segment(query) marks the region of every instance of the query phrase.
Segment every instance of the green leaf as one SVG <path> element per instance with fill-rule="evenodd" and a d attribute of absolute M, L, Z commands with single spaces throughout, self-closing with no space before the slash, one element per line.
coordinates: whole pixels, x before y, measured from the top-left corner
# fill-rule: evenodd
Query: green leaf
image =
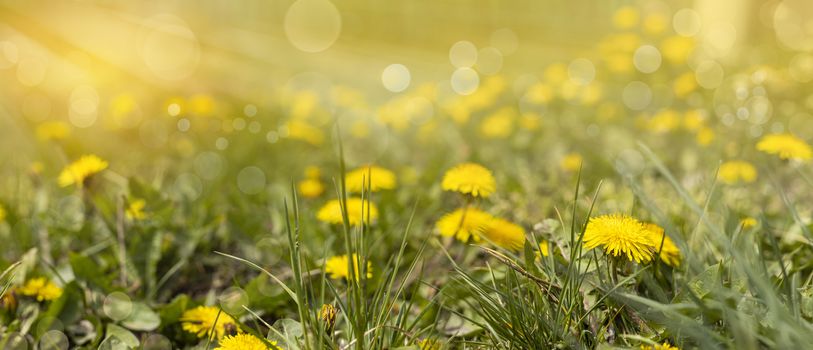
<path fill-rule="evenodd" d="M 115 336 L 110 336 L 112 337 L 107 338 L 99 345 L 98 350 L 128 350 L 133 349 L 128 346 L 124 341 Z"/>
<path fill-rule="evenodd" d="M 126 319 L 121 322 L 122 325 L 131 330 L 142 331 L 151 331 L 157 328 L 161 323 L 161 319 L 158 314 L 151 309 L 146 304 L 138 302 L 134 302 L 132 312 Z"/>
<path fill-rule="evenodd" d="M 123 344 L 130 348 L 139 347 L 140 343 L 137 337 L 133 333 L 128 330 L 117 325 L 112 323 L 107 325 L 107 328 L 105 340 L 106 340 L 112 337 L 118 338 Z"/>
<path fill-rule="evenodd" d="M 91 258 L 78 254 L 71 253 L 69 259 L 71 267 L 77 280 L 83 281 L 102 290 L 106 293 L 109 293 L 113 291 L 112 284 L 112 279 L 99 269 L 99 265 L 92 260 Z"/>
<path fill-rule="evenodd" d="M 187 309 L 190 302 L 190 298 L 186 294 L 182 294 L 177 296 L 168 304 L 162 308 L 159 312 L 160 317 L 162 324 L 166 325 L 170 324 L 177 323 L 185 310 Z"/>

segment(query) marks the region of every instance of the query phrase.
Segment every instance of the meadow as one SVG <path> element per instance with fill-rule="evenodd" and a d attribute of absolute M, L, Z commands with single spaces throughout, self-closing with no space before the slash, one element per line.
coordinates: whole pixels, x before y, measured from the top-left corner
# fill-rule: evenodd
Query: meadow
<path fill-rule="evenodd" d="M 813 6 L 803 1 L 662 1 L 558 2 L 420 1 L 390 5 L 366 1 L 290 0 L 232 2 L 0 1 L 0 349 L 332 349 L 644 349 L 808 349 L 813 343 L 813 89 Z"/>

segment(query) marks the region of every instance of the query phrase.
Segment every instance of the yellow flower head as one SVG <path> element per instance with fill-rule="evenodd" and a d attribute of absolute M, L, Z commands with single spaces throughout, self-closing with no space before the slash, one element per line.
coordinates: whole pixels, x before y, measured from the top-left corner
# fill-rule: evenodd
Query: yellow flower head
<path fill-rule="evenodd" d="M 629 216 L 616 214 L 612 215 L 606 215 L 590 218 L 583 237 L 583 243 L 587 249 L 591 249 L 600 246 L 604 249 L 606 253 L 615 256 L 625 255 L 630 261 L 634 261 L 639 263 L 650 261 L 655 250 L 649 231 L 645 229 L 644 225 L 636 219 Z"/>
<path fill-rule="evenodd" d="M 226 336 L 221 339 L 218 346 L 215 350 L 267 350 L 269 349 L 278 350 L 282 349 L 276 345 L 276 341 L 270 340 L 269 341 L 272 345 L 269 347 L 260 339 L 252 335 L 245 333 L 241 333 L 239 334 Z"/>
<path fill-rule="evenodd" d="M 741 182 L 746 183 L 750 183 L 755 181 L 757 177 L 757 170 L 751 163 L 744 161 L 736 161 L 728 161 L 722 164 L 721 165 L 718 172 L 718 179 L 727 184 L 735 184 Z"/>
<path fill-rule="evenodd" d="M 637 9 L 631 6 L 626 6 L 617 10 L 613 16 L 613 22 L 616 27 L 622 29 L 628 29 L 632 28 L 637 25 L 640 17 L 640 15 Z"/>
<path fill-rule="evenodd" d="M 37 277 L 29 280 L 17 291 L 23 295 L 36 298 L 39 301 L 50 301 L 59 298 L 62 294 L 63 290 L 52 282 L 42 277 Z"/>
<path fill-rule="evenodd" d="M 486 238 L 495 244 L 503 248 L 511 250 L 519 250 L 523 248 L 525 240 L 525 231 L 521 226 L 500 218 L 492 218 L 489 222 L 483 234 Z"/>
<path fill-rule="evenodd" d="M 813 158 L 813 151 L 809 145 L 803 140 L 791 134 L 771 134 L 763 137 L 756 146 L 757 150 L 770 154 L 776 154 L 782 159 L 808 160 Z"/>
<path fill-rule="evenodd" d="M 537 253 L 537 257 L 540 257 L 541 252 L 541 256 L 548 257 L 549 255 L 549 243 L 547 240 L 543 240 L 539 242 L 539 250 Z"/>
<path fill-rule="evenodd" d="M 61 140 L 66 138 L 70 133 L 70 127 L 67 123 L 60 121 L 51 121 L 47 122 L 40 123 L 36 128 L 36 132 L 37 138 L 43 141 L 54 140 Z"/>
<path fill-rule="evenodd" d="M 369 191 L 376 192 L 380 190 L 387 190 L 394 189 L 396 185 L 396 176 L 391 170 L 376 166 L 365 166 L 351 171 L 346 174 L 346 181 L 347 191 L 351 193 L 361 193 L 363 189 L 367 187 L 369 181 Z"/>
<path fill-rule="evenodd" d="M 234 319 L 224 312 L 221 312 L 219 308 L 211 306 L 200 306 L 186 311 L 182 314 L 180 320 L 182 323 L 182 329 L 194 334 L 199 338 L 208 338 L 210 330 L 214 327 L 214 332 L 218 340 L 227 334 L 227 326 L 231 327 L 236 326 Z M 215 319 L 217 323 L 215 327 Z"/>
<path fill-rule="evenodd" d="M 291 120 L 286 125 L 288 133 L 288 138 L 302 141 L 318 147 L 324 143 L 325 136 L 322 130 L 306 122 L 299 120 Z"/>
<path fill-rule="evenodd" d="M 747 218 L 743 218 L 740 222 L 740 227 L 741 225 L 743 229 L 748 229 L 756 226 L 759 224 L 758 220 L 752 217 L 745 217 Z"/>
<path fill-rule="evenodd" d="M 680 266 L 681 257 L 680 250 L 670 238 L 664 234 L 664 229 L 656 224 L 651 223 L 647 223 L 643 225 L 649 233 L 656 251 L 660 250 L 659 258 L 668 265 L 674 267 Z"/>
<path fill-rule="evenodd" d="M 325 264 L 325 273 L 329 274 L 332 279 L 339 279 L 343 278 L 346 279 L 349 277 L 348 268 L 349 261 L 347 255 L 342 255 L 340 256 L 335 256 L 328 259 Z M 358 254 L 352 254 L 355 276 L 355 280 L 359 280 L 360 278 L 358 266 Z M 366 277 L 368 278 L 372 278 L 372 263 L 367 260 Z"/>
<path fill-rule="evenodd" d="M 442 189 L 448 191 L 454 191 L 473 196 L 485 198 L 495 191 L 496 183 L 491 171 L 481 165 L 473 163 L 464 163 L 454 167 L 446 172 L 442 181 Z"/>
<path fill-rule="evenodd" d="M 60 186 L 65 187 L 74 184 L 80 187 L 82 187 L 87 179 L 93 175 L 102 171 L 108 167 L 108 163 L 95 155 L 85 155 L 65 167 L 59 175 L 58 182 Z"/>
<path fill-rule="evenodd" d="M 360 198 L 353 197 L 347 198 L 346 205 L 349 224 L 355 226 L 367 221 L 368 213 L 370 221 L 376 220 L 378 216 L 378 209 L 374 204 Z M 338 200 L 330 200 L 317 212 L 317 218 L 321 221 L 332 224 L 342 224 L 343 222 L 341 207 L 341 202 Z"/>
<path fill-rule="evenodd" d="M 440 350 L 441 348 L 441 344 L 439 341 L 432 339 L 423 339 L 418 342 L 419 349 L 422 350 Z"/>
<path fill-rule="evenodd" d="M 332 330 L 334 328 L 337 314 L 337 309 L 331 304 L 323 304 L 320 310 L 319 317 L 322 322 L 324 322 L 325 326 L 328 330 Z"/>
<path fill-rule="evenodd" d="M 445 215 L 436 223 L 436 227 L 442 236 L 450 237 L 454 237 L 460 241 L 465 243 L 470 240 L 474 242 L 479 242 L 486 229 L 488 229 L 493 217 L 487 213 L 475 208 L 470 207 L 458 209 L 451 213 Z"/>
<path fill-rule="evenodd" d="M 7 213 L 5 209 L 1 204 L 0 206 L 0 222 L 3 222 L 5 219 L 7 215 Z"/>
<path fill-rule="evenodd" d="M 320 178 L 321 174 L 321 170 L 316 166 L 309 166 L 305 169 L 304 173 L 306 178 L 309 179 L 316 179 Z"/>
<path fill-rule="evenodd" d="M 560 163 L 560 167 L 565 171 L 570 172 L 574 172 L 579 170 L 582 165 L 583 161 L 582 156 L 578 153 L 573 152 L 566 155 L 562 159 Z"/>
<path fill-rule="evenodd" d="M 706 127 L 702 127 L 697 131 L 696 138 L 697 143 L 702 146 L 707 146 L 711 144 L 715 137 L 715 134 L 712 128 Z"/>
<path fill-rule="evenodd" d="M 509 137 L 513 130 L 515 112 L 510 108 L 506 107 L 497 111 L 483 119 L 480 125 L 480 133 L 484 138 L 495 139 L 503 139 Z"/>
<path fill-rule="evenodd" d="M 125 212 L 126 218 L 130 220 L 141 220 L 146 218 L 146 214 L 144 210 L 146 203 L 144 199 L 135 199 L 129 202 L 128 207 Z"/>
<path fill-rule="evenodd" d="M 662 343 L 664 344 L 656 344 L 654 347 L 649 345 L 641 345 L 640 348 L 642 350 L 681 350 L 677 347 L 672 346 L 667 342 Z"/>
<path fill-rule="evenodd" d="M 300 181 L 297 183 L 297 187 L 299 194 L 306 198 L 315 198 L 321 195 L 324 191 L 324 186 L 322 182 L 317 178 L 309 178 Z"/>

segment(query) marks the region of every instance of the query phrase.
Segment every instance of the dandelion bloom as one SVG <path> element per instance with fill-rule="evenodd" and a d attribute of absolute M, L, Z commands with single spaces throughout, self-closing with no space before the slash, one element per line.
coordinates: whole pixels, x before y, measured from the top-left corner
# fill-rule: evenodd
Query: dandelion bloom
<path fill-rule="evenodd" d="M 348 268 L 349 263 L 347 255 L 342 255 L 340 256 L 335 256 L 328 259 L 325 264 L 325 273 L 329 274 L 332 279 L 339 279 L 343 278 L 346 279 L 349 277 Z M 360 280 L 358 265 L 358 254 L 352 254 L 355 276 L 355 280 Z M 372 265 L 370 261 L 367 261 L 366 275 L 367 279 L 372 277 Z"/>
<path fill-rule="evenodd" d="M 199 338 L 207 338 L 211 329 L 214 327 L 215 334 L 218 339 L 222 338 L 227 332 L 227 326 L 235 326 L 236 324 L 233 318 L 224 312 L 221 312 L 219 308 L 211 306 L 200 306 L 186 311 L 182 314 L 180 320 L 182 323 L 182 329 L 194 334 Z M 217 322 L 215 326 L 215 321 Z"/>
<path fill-rule="evenodd" d="M 649 231 L 645 229 L 644 225 L 636 219 L 629 216 L 616 214 L 612 215 L 606 215 L 590 218 L 583 237 L 584 244 L 587 249 L 591 249 L 600 246 L 604 249 L 606 253 L 615 256 L 625 255 L 630 261 L 641 262 L 646 262 L 650 261 L 655 250 Z"/>
<path fill-rule="evenodd" d="M 0 206 L 0 222 L 3 222 L 5 219 L 7 215 L 7 213 L 5 209 L 1 204 Z"/>
<path fill-rule="evenodd" d="M 746 161 L 735 160 L 733 161 L 728 161 L 722 164 L 721 165 L 718 172 L 718 179 L 727 184 L 746 183 L 751 183 L 755 181 L 757 177 L 757 170 L 752 164 Z"/>
<path fill-rule="evenodd" d="M 347 191 L 351 193 L 361 193 L 363 189 L 367 188 L 369 183 L 369 191 L 374 192 L 381 190 L 388 190 L 396 188 L 396 176 L 391 170 L 376 166 L 364 166 L 347 173 L 345 178 Z"/>
<path fill-rule="evenodd" d="M 337 314 L 337 309 L 331 304 L 323 304 L 320 309 L 319 316 L 320 320 L 325 324 L 325 329 L 331 330 L 334 328 Z"/>
<path fill-rule="evenodd" d="M 65 187 L 74 184 L 80 187 L 84 185 L 85 181 L 93 175 L 102 171 L 108 167 L 108 163 L 95 155 L 85 155 L 67 166 L 63 169 L 58 178 L 58 182 L 60 186 Z"/>
<path fill-rule="evenodd" d="M 520 226 L 509 221 L 499 218 L 492 218 L 488 223 L 482 235 L 498 246 L 506 249 L 515 250 L 519 250 L 524 246 L 525 238 L 525 230 Z"/>
<path fill-rule="evenodd" d="M 307 198 L 315 198 L 321 195 L 324 191 L 324 186 L 319 179 L 308 178 L 303 180 L 299 181 L 297 185 L 298 193 Z"/>
<path fill-rule="evenodd" d="M 569 153 L 561 160 L 560 165 L 561 169 L 568 172 L 574 172 L 579 170 L 582 164 L 583 160 L 582 156 L 578 153 Z"/>
<path fill-rule="evenodd" d="M 143 199 L 135 199 L 129 202 L 128 207 L 125 212 L 126 218 L 130 220 L 141 220 L 147 217 L 144 211 L 146 205 L 146 201 Z"/>
<path fill-rule="evenodd" d="M 59 298 L 62 294 L 63 290 L 57 285 L 43 277 L 37 277 L 29 280 L 17 291 L 22 295 L 36 298 L 39 301 L 50 301 Z"/>
<path fill-rule="evenodd" d="M 654 347 L 649 345 L 641 345 L 640 348 L 642 350 L 681 350 L 677 347 L 672 346 L 667 342 L 662 343 L 664 344 L 655 344 Z"/>
<path fill-rule="evenodd" d="M 485 230 L 489 227 L 490 223 L 493 219 L 491 215 L 476 208 L 461 208 L 445 215 L 436 223 L 436 227 L 442 236 L 450 237 L 454 237 L 460 241 L 465 243 L 469 241 L 479 242 Z"/>
<path fill-rule="evenodd" d="M 495 191 L 496 185 L 495 180 L 490 170 L 478 164 L 472 163 L 464 163 L 456 166 L 446 172 L 442 181 L 442 190 L 458 192 L 476 197 L 487 197 Z"/>
<path fill-rule="evenodd" d="M 378 211 L 375 205 L 366 200 L 359 198 L 353 197 L 346 200 L 346 207 L 348 218 L 350 225 L 355 226 L 359 225 L 363 222 L 366 222 L 369 213 L 370 222 L 378 218 Z M 342 224 L 343 220 L 340 200 L 330 200 L 317 212 L 317 218 L 321 221 L 332 224 Z"/>
<path fill-rule="evenodd" d="M 61 140 L 66 138 L 70 133 L 70 126 L 66 122 L 58 121 L 50 121 L 39 124 L 36 128 L 36 132 L 37 138 L 43 141 L 54 140 Z"/>
<path fill-rule="evenodd" d="M 745 217 L 747 218 L 743 218 L 740 222 L 740 227 L 741 225 L 743 229 L 746 229 L 754 227 L 758 225 L 758 221 L 755 218 L 751 217 Z"/>
<path fill-rule="evenodd" d="M 252 335 L 244 333 L 233 335 L 229 335 L 222 338 L 219 342 L 219 346 L 214 350 L 265 350 L 269 349 L 280 350 L 282 349 L 276 345 L 276 341 L 268 341 L 271 345 L 270 347 L 260 339 Z"/>
<path fill-rule="evenodd" d="M 808 160 L 813 158 L 813 151 L 809 145 L 803 140 L 791 134 L 771 134 L 763 137 L 756 145 L 756 149 L 765 153 L 778 155 L 782 159 Z"/>
<path fill-rule="evenodd" d="M 441 344 L 439 341 L 432 339 L 423 339 L 418 342 L 419 349 L 422 350 L 440 350 L 441 348 Z"/>
<path fill-rule="evenodd" d="M 681 258 L 680 250 L 670 238 L 664 234 L 664 229 L 656 224 L 647 223 L 643 225 L 649 233 L 654 245 L 656 253 L 659 249 L 660 251 L 659 258 L 668 265 L 674 267 L 679 267 Z"/>
<path fill-rule="evenodd" d="M 539 257 L 541 252 L 541 256 L 548 257 L 549 255 L 549 242 L 545 240 L 544 240 L 539 243 L 539 250 L 537 253 L 537 257 Z"/>

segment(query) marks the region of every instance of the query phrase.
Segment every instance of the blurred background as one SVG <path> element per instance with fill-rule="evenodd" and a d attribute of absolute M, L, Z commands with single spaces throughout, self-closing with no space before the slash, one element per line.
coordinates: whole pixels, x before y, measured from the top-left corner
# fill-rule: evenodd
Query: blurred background
<path fill-rule="evenodd" d="M 15 161 L 22 167 L 35 160 L 36 136 L 47 139 L 66 134 L 75 136 L 61 148 L 71 154 L 130 148 L 149 153 L 161 153 L 195 124 L 185 114 L 213 115 L 228 119 L 228 126 L 218 124 L 224 134 L 243 128 L 271 140 L 291 132 L 275 125 L 253 124 L 247 117 L 271 111 L 289 113 L 279 107 L 288 101 L 305 109 L 307 97 L 290 91 L 312 91 L 318 95 L 363 100 L 373 118 L 387 119 L 379 106 L 415 91 L 431 91 L 429 101 L 412 99 L 396 108 L 414 108 L 427 120 L 448 112 L 448 101 L 480 91 L 493 78 L 514 95 L 511 104 L 521 103 L 535 84 L 560 80 L 600 92 L 601 99 L 626 105 L 621 114 L 655 113 L 676 104 L 674 96 L 660 96 L 658 85 L 669 84 L 686 70 L 705 93 L 731 84 L 735 72 L 765 65 L 803 85 L 813 79 L 813 3 L 803 0 L 767 1 L 725 0 L 669 1 L 429 1 L 384 2 L 368 0 L 332 2 L 327 0 L 175 1 L 0 1 L 0 139 L 3 163 Z M 212 148 L 222 135 L 213 134 L 199 141 Z M 534 111 L 543 118 L 552 118 L 546 102 Z M 762 131 L 775 129 L 765 117 L 755 123 Z M 733 106 L 709 114 L 721 118 L 737 110 Z M 692 101 L 688 96 L 689 105 L 699 106 L 715 97 Z M 777 102 L 757 108 L 777 110 Z M 799 108 L 789 108 L 793 115 L 799 114 Z M 795 122 L 804 126 L 807 116 Z M 330 106 L 327 114 L 338 114 Z"/>

